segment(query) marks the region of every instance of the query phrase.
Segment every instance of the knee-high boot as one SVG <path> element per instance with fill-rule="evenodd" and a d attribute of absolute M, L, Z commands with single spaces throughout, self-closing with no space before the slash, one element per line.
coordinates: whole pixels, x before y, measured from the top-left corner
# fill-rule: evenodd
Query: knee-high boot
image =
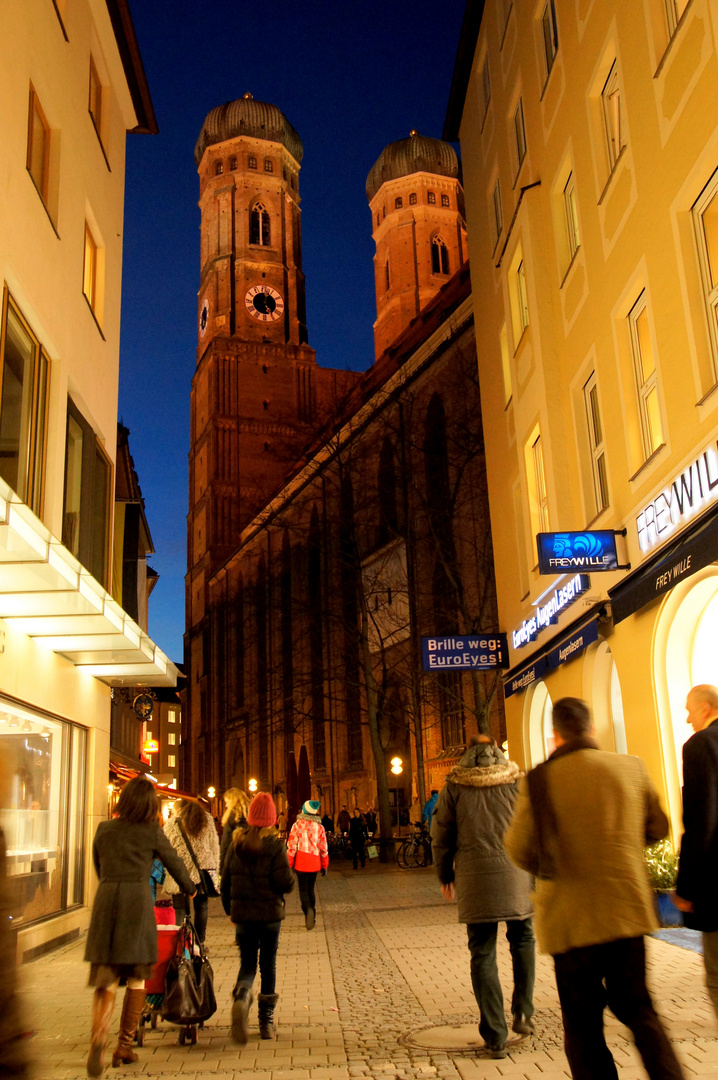
<path fill-rule="evenodd" d="M 274 1040 L 277 1036 L 276 1029 L 274 1023 L 274 1010 L 278 1000 L 279 994 L 264 995 L 260 993 L 258 996 L 258 1014 L 260 1033 L 261 1038 Z"/>
<path fill-rule="evenodd" d="M 131 1063 L 138 1060 L 137 1055 L 133 1052 L 132 1045 L 142 1011 L 144 1006 L 146 995 L 144 988 L 140 989 L 134 989 L 126 987 L 120 1023 L 120 1029 L 118 1043 L 112 1058 L 112 1066 L 117 1067 L 124 1063 Z"/>
<path fill-rule="evenodd" d="M 87 1074 L 91 1077 L 100 1077 L 104 1069 L 104 1056 L 109 1036 L 109 1031 L 115 998 L 115 990 L 111 988 L 98 988 L 94 990 L 92 1009 L 92 1023 L 90 1049 L 87 1065 Z"/>

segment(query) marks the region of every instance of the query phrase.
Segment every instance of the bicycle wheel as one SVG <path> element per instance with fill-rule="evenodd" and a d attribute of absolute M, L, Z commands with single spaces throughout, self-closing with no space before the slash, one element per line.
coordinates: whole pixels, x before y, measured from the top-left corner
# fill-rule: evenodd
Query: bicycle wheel
<path fill-rule="evenodd" d="M 409 867 L 406 856 L 407 852 L 407 848 L 411 841 L 407 839 L 396 849 L 396 862 L 400 869 L 408 869 Z"/>
<path fill-rule="evenodd" d="M 412 869 L 419 868 L 422 864 L 420 860 L 422 856 L 421 843 L 412 837 L 407 843 L 407 849 L 405 857 L 408 867 Z"/>

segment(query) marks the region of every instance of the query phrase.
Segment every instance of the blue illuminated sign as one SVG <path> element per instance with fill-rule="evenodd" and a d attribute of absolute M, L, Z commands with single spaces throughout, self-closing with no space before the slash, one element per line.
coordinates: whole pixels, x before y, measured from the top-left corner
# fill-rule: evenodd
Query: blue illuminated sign
<path fill-rule="evenodd" d="M 547 662 L 545 656 L 538 659 L 535 663 L 522 669 L 510 678 L 504 684 L 504 694 L 505 698 L 512 696 L 516 693 L 522 692 L 539 680 L 545 675 L 547 668 Z"/>
<path fill-rule="evenodd" d="M 523 647 L 535 639 L 537 635 L 550 625 L 558 622 L 558 616 L 561 611 L 575 602 L 590 586 L 590 578 L 585 574 L 577 574 L 561 586 L 555 589 L 544 603 L 536 607 L 535 612 L 529 619 L 525 619 L 519 627 L 512 632 L 512 645 L 515 650 Z"/>
<path fill-rule="evenodd" d="M 453 671 L 488 670 L 508 667 L 508 649 L 506 634 L 496 634 L 458 636 L 452 637 L 422 637 L 422 649 L 423 669 L 427 671 Z"/>
<path fill-rule="evenodd" d="M 571 572 L 604 572 L 619 569 L 614 531 L 588 531 L 586 532 L 542 533 L 537 534 L 539 574 L 553 574 Z"/>

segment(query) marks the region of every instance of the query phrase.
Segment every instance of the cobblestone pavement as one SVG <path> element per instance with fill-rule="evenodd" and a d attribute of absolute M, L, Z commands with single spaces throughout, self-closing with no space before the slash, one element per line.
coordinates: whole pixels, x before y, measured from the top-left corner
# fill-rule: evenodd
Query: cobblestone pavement
<path fill-rule="evenodd" d="M 288 899 L 288 913 L 281 934 L 278 958 L 278 1041 L 260 1041 L 253 1009 L 249 1043 L 240 1049 L 229 1038 L 230 995 L 238 967 L 232 929 L 216 901 L 211 901 L 208 935 L 219 1007 L 193 1046 L 178 1046 L 177 1029 L 165 1023 L 148 1033 L 137 1064 L 123 1067 L 125 1080 L 134 1075 L 189 1080 L 426 1080 L 476 1080 L 508 1078 L 556 1080 L 570 1076 L 563 1053 L 560 1017 L 550 960 L 538 958 L 536 996 L 536 1035 L 498 1062 L 481 1058 L 480 1051 L 426 1050 L 408 1044 L 410 1034 L 435 1027 L 476 1025 L 477 1015 L 470 984 L 465 929 L 456 923 L 456 907 L 443 902 L 432 870 L 403 872 L 374 864 L 355 872 L 343 865 L 318 881 L 318 916 L 315 930 L 306 932 L 295 892 Z M 73 1080 L 84 1077 L 89 1036 L 91 991 L 87 987 L 82 940 L 23 967 L 20 974 L 27 1015 L 35 1034 L 30 1043 L 35 1064 L 34 1080 Z M 718 1076 L 718 1030 L 704 989 L 702 959 L 698 954 L 661 940 L 648 942 L 649 978 L 658 1008 L 674 1041 L 687 1077 Z M 627 1031 L 607 1013 L 607 1036 L 622 1080 L 635 1080 L 646 1075 Z M 501 935 L 499 957 L 503 986 L 510 989 L 510 956 Z M 425 1030 L 420 1038 L 429 1045 L 446 1045 Z M 112 1036 L 116 1036 L 120 1010 L 116 1007 Z"/>

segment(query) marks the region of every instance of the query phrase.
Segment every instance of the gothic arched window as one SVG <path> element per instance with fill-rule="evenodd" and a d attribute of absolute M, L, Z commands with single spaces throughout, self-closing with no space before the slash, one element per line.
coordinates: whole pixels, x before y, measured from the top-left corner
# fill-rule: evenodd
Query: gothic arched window
<path fill-rule="evenodd" d="M 397 535 L 398 529 L 397 489 L 396 461 L 394 449 L 391 439 L 387 436 L 382 443 L 379 460 L 378 479 L 379 524 L 378 539 L 381 546 Z"/>
<path fill-rule="evenodd" d="M 389 292 L 390 284 L 390 272 L 389 261 L 387 260 L 385 264 L 385 291 Z"/>
<path fill-rule="evenodd" d="M 270 246 L 270 223 L 269 214 L 264 205 L 260 203 L 256 203 L 251 212 L 250 223 L 250 244 L 262 246 Z"/>
<path fill-rule="evenodd" d="M 443 240 L 438 236 L 432 237 L 432 272 L 438 274 L 449 274 L 449 259 L 448 250 Z"/>

